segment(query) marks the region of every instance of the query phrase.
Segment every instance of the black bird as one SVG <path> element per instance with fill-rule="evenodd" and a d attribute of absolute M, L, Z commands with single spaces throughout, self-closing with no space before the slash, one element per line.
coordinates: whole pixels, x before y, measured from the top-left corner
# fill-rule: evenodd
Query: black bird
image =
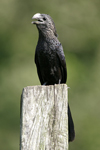
<path fill-rule="evenodd" d="M 52 19 L 49 15 L 45 14 L 43 14 L 37 13 L 31 18 L 36 20 L 31 23 L 36 25 L 39 33 L 39 37 L 35 53 L 35 61 L 37 68 L 37 72 L 42 86 L 43 85 L 50 85 L 66 83 L 67 77 L 67 73 L 65 57 L 63 50 L 63 48 L 57 37 L 57 33 L 56 30 L 55 25 Z M 69 141 L 73 141 L 75 137 L 74 125 L 71 114 L 70 109 L 68 104 L 68 127 L 69 137 Z"/>

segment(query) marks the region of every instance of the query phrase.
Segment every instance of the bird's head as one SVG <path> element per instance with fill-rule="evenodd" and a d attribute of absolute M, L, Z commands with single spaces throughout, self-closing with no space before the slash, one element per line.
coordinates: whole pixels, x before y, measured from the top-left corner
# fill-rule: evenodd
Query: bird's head
<path fill-rule="evenodd" d="M 42 32 L 42 33 L 46 32 L 44 33 L 48 33 L 52 32 L 56 37 L 57 35 L 57 34 L 56 30 L 55 25 L 52 19 L 49 15 L 45 14 L 36 13 L 32 18 L 33 19 L 36 21 L 32 21 L 32 24 L 35 24 L 37 26 L 38 30 Z"/>

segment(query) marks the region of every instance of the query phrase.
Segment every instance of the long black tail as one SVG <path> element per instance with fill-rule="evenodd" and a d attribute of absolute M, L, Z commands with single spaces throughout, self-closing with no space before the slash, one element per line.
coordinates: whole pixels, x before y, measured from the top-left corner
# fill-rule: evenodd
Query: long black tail
<path fill-rule="evenodd" d="M 75 134 L 74 125 L 71 113 L 70 108 L 68 103 L 68 130 L 69 138 L 69 142 L 73 141 L 75 137 Z"/>

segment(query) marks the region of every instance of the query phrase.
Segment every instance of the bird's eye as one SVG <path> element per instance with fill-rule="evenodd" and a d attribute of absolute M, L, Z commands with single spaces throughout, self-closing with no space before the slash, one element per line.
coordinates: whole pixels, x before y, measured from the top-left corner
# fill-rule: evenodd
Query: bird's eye
<path fill-rule="evenodd" d="M 45 21 L 46 19 L 44 16 L 43 20 Z"/>

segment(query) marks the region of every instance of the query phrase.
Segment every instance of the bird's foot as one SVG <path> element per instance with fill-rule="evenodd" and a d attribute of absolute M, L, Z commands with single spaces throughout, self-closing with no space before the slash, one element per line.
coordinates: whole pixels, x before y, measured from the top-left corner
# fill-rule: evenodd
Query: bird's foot
<path fill-rule="evenodd" d="M 46 82 L 42 84 L 45 86 L 46 84 L 47 86 L 47 82 Z"/>
<path fill-rule="evenodd" d="M 58 84 L 61 84 L 61 80 L 60 78 Z"/>

